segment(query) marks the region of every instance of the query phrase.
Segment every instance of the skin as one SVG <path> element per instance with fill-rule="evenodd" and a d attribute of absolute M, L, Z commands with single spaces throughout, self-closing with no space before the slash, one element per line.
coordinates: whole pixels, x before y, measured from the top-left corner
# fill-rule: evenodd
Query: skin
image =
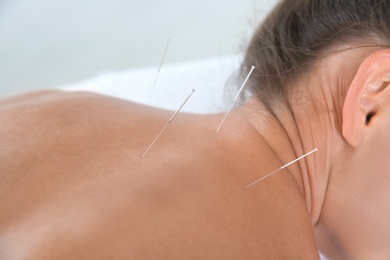
<path fill-rule="evenodd" d="M 389 245 L 390 239 L 388 234 L 390 229 L 390 205 L 388 201 L 390 181 L 389 177 L 390 167 L 388 160 L 390 139 L 388 133 L 390 125 L 390 90 L 388 86 L 390 81 L 390 49 L 361 51 L 355 55 L 357 69 L 353 77 L 343 80 L 339 78 L 338 82 L 345 82 L 346 93 L 343 104 L 341 107 L 342 121 L 334 131 L 339 131 L 343 139 L 335 145 L 333 162 L 322 211 L 321 217 L 316 226 L 316 232 L 319 248 L 334 259 L 388 259 L 390 255 Z M 370 120 L 366 120 L 369 115 Z"/>
<path fill-rule="evenodd" d="M 0 112 L 1 127 L 0 186 L 2 210 L 0 214 L 0 251 L 2 259 L 60 259 L 64 258 L 163 259 L 239 259 L 278 258 L 317 259 L 318 255 L 309 216 L 300 187 L 295 179 L 286 170 L 249 190 L 242 189 L 249 183 L 281 166 L 282 161 L 274 156 L 270 146 L 251 123 L 254 118 L 260 118 L 252 112 L 258 105 L 250 104 L 234 112 L 217 136 L 215 131 L 223 115 L 209 115 L 203 116 L 181 113 L 143 160 L 141 155 L 173 113 L 90 93 L 71 93 L 49 92 L 19 97 L 3 101 Z"/>
<path fill-rule="evenodd" d="M 0 102 L 0 205 L 0 258 L 24 259 L 96 258 L 171 259 L 181 258 L 198 259 L 318 259 L 316 241 L 319 249 L 332 259 L 384 259 L 390 255 L 388 250 L 390 209 L 387 199 L 389 184 L 387 155 L 389 150 L 390 89 L 386 87 L 390 79 L 390 50 L 364 47 L 339 46 L 339 50 L 323 57 L 311 73 L 288 86 L 295 90 L 288 98 L 291 105 L 279 103 L 275 119 L 255 99 L 251 99 L 231 114 L 218 136 L 215 131 L 224 114 L 200 115 L 180 113 L 144 159 L 140 157 L 173 113 L 90 93 L 44 92 L 9 99 Z M 246 190 L 243 187 L 315 148 L 320 151 Z"/>

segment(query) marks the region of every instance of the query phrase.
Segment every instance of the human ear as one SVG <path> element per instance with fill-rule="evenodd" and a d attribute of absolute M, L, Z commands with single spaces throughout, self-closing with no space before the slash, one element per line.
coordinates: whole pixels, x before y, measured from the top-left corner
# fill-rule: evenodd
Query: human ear
<path fill-rule="evenodd" d="M 343 110 L 343 116 L 342 133 L 347 142 L 353 147 L 357 147 L 364 138 L 371 134 L 378 120 L 382 119 L 384 111 L 384 105 L 390 101 L 390 89 L 388 86 L 390 83 L 390 49 L 384 49 L 370 54 L 361 64 L 347 92 L 344 103 Z"/>

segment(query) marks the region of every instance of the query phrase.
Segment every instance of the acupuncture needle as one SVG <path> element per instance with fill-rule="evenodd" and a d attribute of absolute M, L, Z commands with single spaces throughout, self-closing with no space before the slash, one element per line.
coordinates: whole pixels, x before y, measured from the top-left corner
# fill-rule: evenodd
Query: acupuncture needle
<path fill-rule="evenodd" d="M 157 73 L 154 81 L 149 101 L 151 102 L 153 97 L 158 80 L 162 66 L 164 62 L 167 51 L 170 41 L 170 39 L 168 38 L 164 49 L 162 57 L 160 63 L 158 67 Z"/>
<path fill-rule="evenodd" d="M 284 169 L 295 163 L 312 154 L 318 151 L 318 150 L 316 147 L 315 149 L 290 162 L 286 164 L 280 168 L 266 175 L 250 184 L 243 188 L 246 189 L 247 189 L 261 181 L 267 178 Z"/>
<path fill-rule="evenodd" d="M 252 73 L 255 68 L 253 65 L 250 71 L 242 85 L 234 99 L 229 109 L 225 115 L 222 121 L 216 131 L 217 134 L 220 130 L 223 124 L 227 118 L 236 102 L 242 91 L 248 80 Z"/>
<path fill-rule="evenodd" d="M 159 133 L 157 136 L 147 149 L 142 156 L 143 159 L 145 156 L 156 142 L 165 130 L 175 118 L 180 111 L 183 107 L 188 101 L 195 91 L 195 89 L 192 89 L 192 91 L 188 97 L 185 100 L 180 107 L 173 115 L 166 124 L 163 128 Z"/>

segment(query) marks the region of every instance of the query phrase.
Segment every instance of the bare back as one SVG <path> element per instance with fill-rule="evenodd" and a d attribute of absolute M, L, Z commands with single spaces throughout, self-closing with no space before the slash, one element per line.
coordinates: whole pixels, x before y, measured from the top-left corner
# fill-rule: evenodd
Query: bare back
<path fill-rule="evenodd" d="M 243 192 L 242 187 L 249 179 L 243 178 L 243 172 L 248 176 L 257 177 L 259 169 L 253 167 L 263 152 L 238 136 L 234 140 L 216 136 L 208 125 L 215 123 L 214 116 L 181 115 L 143 159 L 142 154 L 173 113 L 116 99 L 88 93 L 60 93 L 54 92 L 16 99 L 0 103 L 0 178 L 0 254 L 1 258 L 53 259 L 58 258 L 89 258 L 104 257 L 142 259 L 208 258 L 213 259 L 253 259 L 288 258 L 313 259 L 318 257 L 310 225 L 297 208 L 305 208 L 304 204 L 291 204 L 290 208 L 274 200 L 276 194 L 278 201 L 288 202 L 302 195 L 296 191 L 284 192 L 273 186 L 264 185 L 253 192 Z M 288 182 L 289 178 L 277 177 L 283 182 Z M 274 166 L 271 160 L 265 170 Z"/>

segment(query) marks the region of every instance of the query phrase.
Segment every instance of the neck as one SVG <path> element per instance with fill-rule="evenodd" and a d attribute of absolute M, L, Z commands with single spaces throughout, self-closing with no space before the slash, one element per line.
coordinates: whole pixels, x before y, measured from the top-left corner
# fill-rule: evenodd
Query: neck
<path fill-rule="evenodd" d="M 248 127 L 253 129 L 250 139 L 257 140 L 254 135 L 260 136 L 265 142 L 272 152 L 273 159 L 278 161 L 280 168 L 318 147 L 319 152 L 310 155 L 285 168 L 290 173 L 294 180 L 292 185 L 296 185 L 302 193 L 302 197 L 305 201 L 313 225 L 318 221 L 321 211 L 326 189 L 327 179 L 326 173 L 329 167 L 319 162 L 326 162 L 326 155 L 321 151 L 325 151 L 326 144 L 320 141 L 319 137 L 321 132 L 325 129 L 323 125 L 319 125 L 308 115 L 307 120 L 301 120 L 295 116 L 294 111 L 288 107 L 281 107 L 279 111 L 276 115 L 270 115 L 258 101 L 251 99 L 235 113 L 247 122 Z"/>

